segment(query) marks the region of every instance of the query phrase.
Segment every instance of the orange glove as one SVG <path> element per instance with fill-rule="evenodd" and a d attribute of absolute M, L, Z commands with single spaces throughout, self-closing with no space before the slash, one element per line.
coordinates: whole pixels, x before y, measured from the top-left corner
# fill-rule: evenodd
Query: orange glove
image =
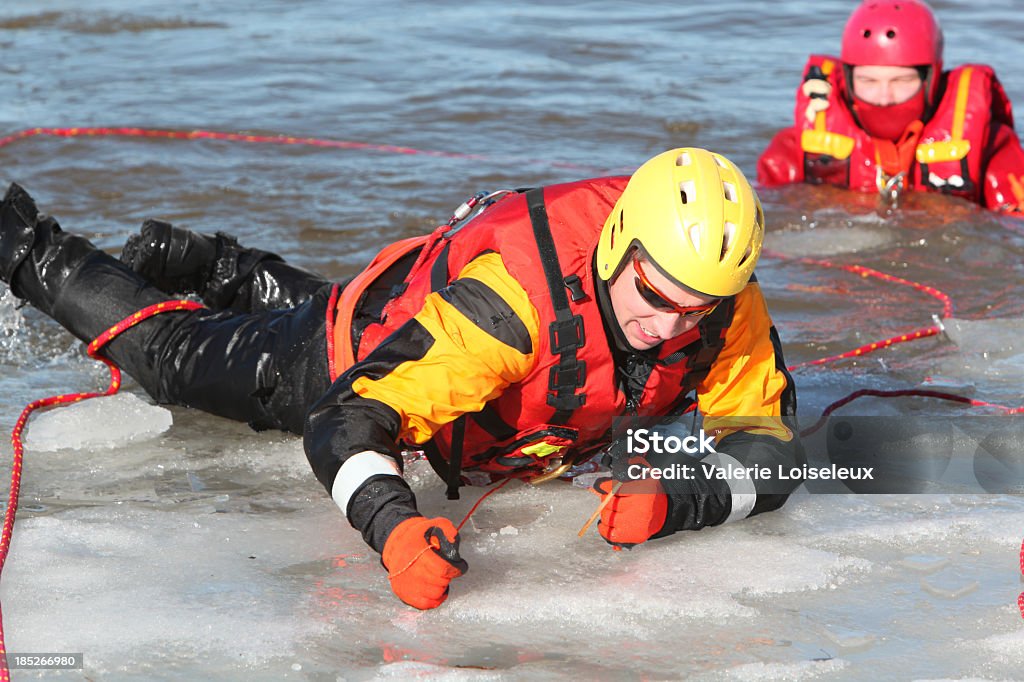
<path fill-rule="evenodd" d="M 430 519 L 420 516 L 407 519 L 393 529 L 384 545 L 382 560 L 388 571 L 393 592 L 406 604 L 422 610 L 436 608 L 447 599 L 450 581 L 468 571 L 468 565 L 458 554 L 459 536 L 454 526 L 448 519 L 441 517 Z"/>
<path fill-rule="evenodd" d="M 593 490 L 603 496 L 612 494 L 614 498 L 602 509 L 598 530 L 609 544 L 629 547 L 646 541 L 663 529 L 668 515 L 668 498 L 659 481 L 651 479 L 629 481 L 623 484 L 615 493 L 611 493 L 616 481 L 610 477 L 596 480 Z"/>

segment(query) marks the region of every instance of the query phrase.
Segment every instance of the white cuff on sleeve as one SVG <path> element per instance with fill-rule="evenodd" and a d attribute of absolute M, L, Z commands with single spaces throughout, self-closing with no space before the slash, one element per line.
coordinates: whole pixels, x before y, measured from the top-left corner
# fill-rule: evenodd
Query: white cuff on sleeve
<path fill-rule="evenodd" d="M 731 496 L 731 513 L 724 523 L 728 523 L 745 518 L 749 515 L 755 505 L 757 499 L 755 483 L 749 478 L 724 478 L 730 488 Z M 723 469 L 741 470 L 745 467 L 735 458 L 725 453 L 715 453 L 707 456 L 701 460 Z"/>
<path fill-rule="evenodd" d="M 350 499 L 356 492 L 369 478 L 379 475 L 392 475 L 401 476 L 398 466 L 393 458 L 373 451 L 363 451 L 349 457 L 342 465 L 335 479 L 332 489 L 332 497 L 340 509 L 343 515 L 347 515 L 347 510 Z"/>

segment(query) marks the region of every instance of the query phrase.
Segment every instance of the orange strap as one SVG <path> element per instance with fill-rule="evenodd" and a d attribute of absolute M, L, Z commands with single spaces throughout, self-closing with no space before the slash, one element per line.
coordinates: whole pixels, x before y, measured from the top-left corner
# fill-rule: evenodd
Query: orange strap
<path fill-rule="evenodd" d="M 383 249 L 364 270 L 357 275 L 339 292 L 339 287 L 335 284 L 327 311 L 327 326 L 326 330 L 330 379 L 333 382 L 341 372 L 355 364 L 355 350 L 351 332 L 356 305 L 364 292 L 370 285 L 397 261 L 415 249 L 425 245 L 434 235 L 430 234 L 402 240 L 391 244 Z M 340 351 L 341 361 L 340 368 L 336 360 Z"/>
<path fill-rule="evenodd" d="M 888 140 L 876 138 L 872 138 L 875 146 L 877 160 L 884 174 L 888 177 L 892 177 L 902 172 L 909 172 L 920 135 L 923 129 L 923 122 L 916 120 L 909 124 L 900 138 L 895 142 Z"/>
<path fill-rule="evenodd" d="M 1016 202 L 1016 210 L 1024 212 L 1024 175 L 1016 176 L 1012 173 L 1008 173 L 1007 177 Z"/>

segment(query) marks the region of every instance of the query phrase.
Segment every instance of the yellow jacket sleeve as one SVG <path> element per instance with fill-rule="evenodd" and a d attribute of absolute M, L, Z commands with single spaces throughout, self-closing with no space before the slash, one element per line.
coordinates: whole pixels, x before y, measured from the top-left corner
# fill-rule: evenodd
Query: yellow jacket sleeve
<path fill-rule="evenodd" d="M 727 330 L 723 349 L 706 377 L 697 388 L 699 406 L 705 417 L 705 431 L 716 432 L 718 440 L 737 431 L 768 435 L 787 441 L 793 436 L 781 419 L 783 394 L 788 387 L 788 377 L 783 371 L 771 332 L 772 324 L 759 285 L 751 281 L 736 298 L 734 318 Z"/>
<path fill-rule="evenodd" d="M 439 428 L 465 413 L 479 411 L 511 384 L 522 380 L 534 367 L 540 322 L 538 313 L 522 286 L 508 273 L 498 253 L 488 253 L 473 260 L 460 272 L 457 279 L 445 289 L 430 294 L 412 323 L 420 329 L 420 343 L 383 376 L 361 376 L 352 383 L 357 396 L 389 405 L 400 418 L 399 440 L 419 444 L 428 441 Z"/>

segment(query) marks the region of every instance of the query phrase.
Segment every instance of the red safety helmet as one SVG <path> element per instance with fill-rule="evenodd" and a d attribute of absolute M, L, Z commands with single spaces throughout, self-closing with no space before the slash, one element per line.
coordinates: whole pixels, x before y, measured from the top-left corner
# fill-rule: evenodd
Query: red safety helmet
<path fill-rule="evenodd" d="M 842 36 L 841 59 L 846 66 L 871 65 L 930 67 L 926 82 L 928 104 L 932 104 L 942 71 L 942 61 L 944 41 L 942 31 L 930 7 L 921 0 L 865 0 L 849 17 Z"/>

